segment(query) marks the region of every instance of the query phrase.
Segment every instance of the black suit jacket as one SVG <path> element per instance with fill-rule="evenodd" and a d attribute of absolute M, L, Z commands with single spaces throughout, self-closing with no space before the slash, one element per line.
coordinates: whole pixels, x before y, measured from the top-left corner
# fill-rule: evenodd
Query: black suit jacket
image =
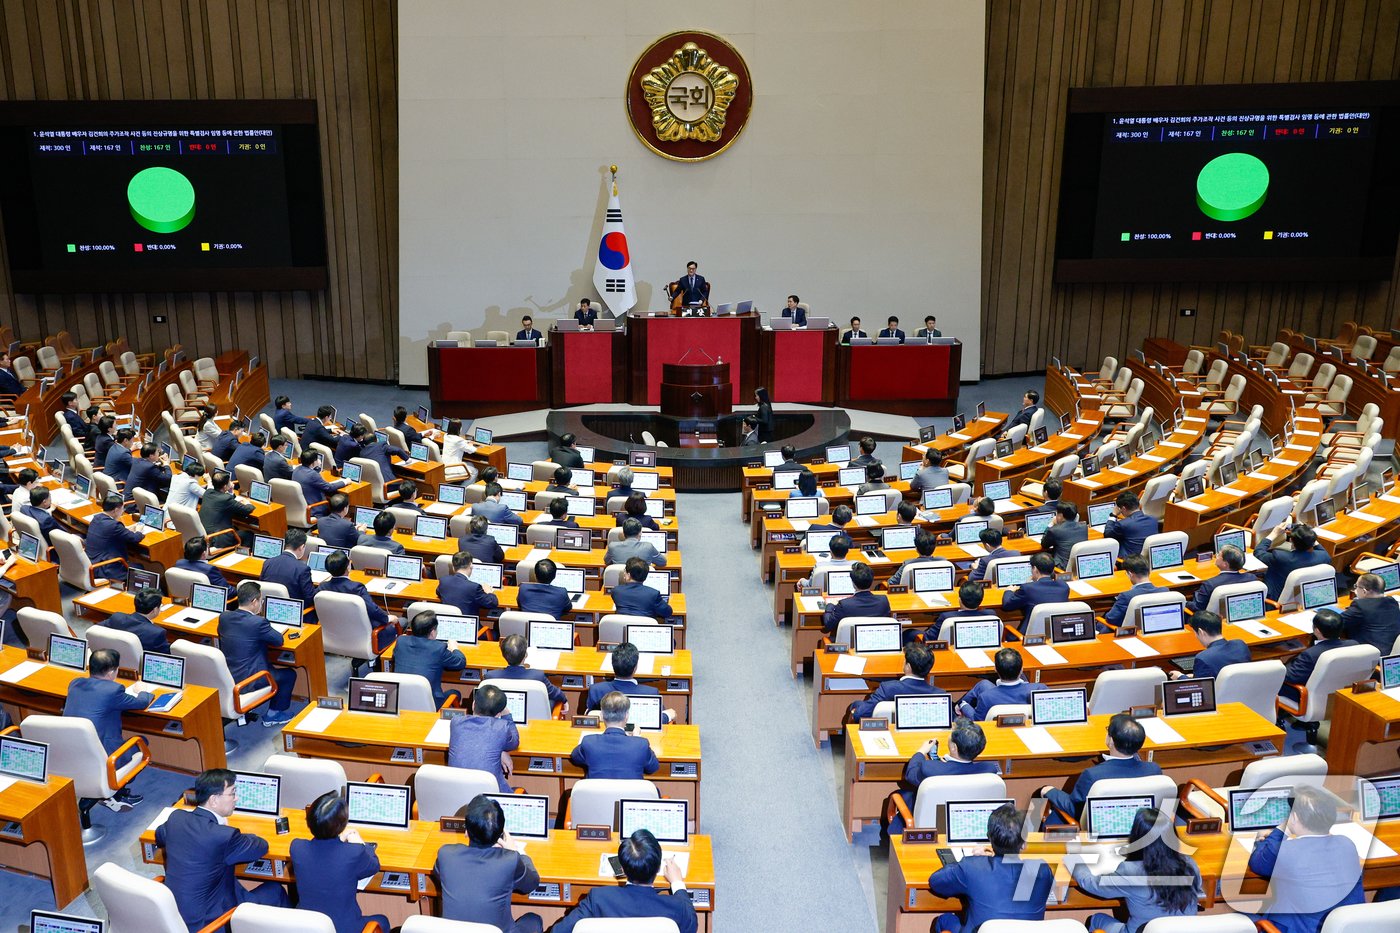
<path fill-rule="evenodd" d="M 868 333 L 861 330 L 848 330 L 842 333 L 841 342 L 849 344 L 853 338 L 869 338 Z"/>
<path fill-rule="evenodd" d="M 807 312 L 800 307 L 793 309 L 784 307 L 781 314 L 782 317 L 789 317 L 793 318 L 794 326 L 803 327 L 807 326 Z"/>
<path fill-rule="evenodd" d="M 555 464 L 573 469 L 582 469 L 585 465 L 582 457 L 574 447 L 555 446 L 550 453 L 550 458 Z"/>
<path fill-rule="evenodd" d="M 1396 638 L 1400 636 L 1400 604 L 1391 596 L 1355 598 L 1342 615 L 1347 637 L 1355 639 L 1361 643 L 1369 644 L 1377 648 L 1383 656 L 1390 654 Z"/>
<path fill-rule="evenodd" d="M 682 300 L 684 304 L 702 303 L 708 300 L 709 288 L 708 284 L 703 276 L 697 274 L 693 276 L 684 275 L 675 283 L 682 295 Z M 673 297 L 676 291 L 671 291 Z"/>
<path fill-rule="evenodd" d="M 1305 685 L 1314 670 L 1322 654 L 1332 649 L 1356 646 L 1359 642 L 1349 639 L 1331 639 L 1317 642 L 1293 658 L 1289 663 L 1286 670 L 1285 683 L 1295 685 Z"/>

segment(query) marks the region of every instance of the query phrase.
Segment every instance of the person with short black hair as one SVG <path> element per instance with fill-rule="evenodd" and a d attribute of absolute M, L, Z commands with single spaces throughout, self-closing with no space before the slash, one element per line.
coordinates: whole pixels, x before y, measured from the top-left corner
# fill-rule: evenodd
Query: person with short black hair
<path fill-rule="evenodd" d="M 210 453 L 226 464 L 234 452 L 237 446 L 241 444 L 246 433 L 246 422 L 239 418 L 234 418 L 230 422 L 228 427 L 213 439 L 210 446 Z"/>
<path fill-rule="evenodd" d="M 342 551 L 335 551 L 326 558 L 326 571 L 331 575 L 318 588 L 318 592 L 326 592 L 357 596 L 363 601 L 374 633 L 376 649 L 381 652 L 396 640 L 398 616 L 390 613 L 375 602 L 365 586 L 348 576 L 350 562 L 347 554 Z M 365 663 L 366 669 L 370 659 L 358 659 Z"/>
<path fill-rule="evenodd" d="M 263 616 L 264 600 L 259 583 L 245 580 L 237 589 L 237 607 L 220 614 L 217 626 L 219 646 L 226 659 L 234 683 L 240 683 L 261 672 L 269 673 L 276 690 L 262 719 L 263 727 L 272 728 L 285 724 L 294 716 L 290 707 L 296 676 L 295 669 L 281 666 L 273 667 L 268 663 L 267 648 L 282 648 L 285 639 Z M 251 691 L 266 690 L 267 682 L 259 680 L 252 685 Z"/>
<path fill-rule="evenodd" d="M 672 920 L 680 933 L 696 933 L 698 921 L 692 901 L 685 888 L 684 874 L 673 858 L 664 856 L 661 847 L 650 831 L 641 828 L 619 843 L 618 857 L 626 877 L 626 883 L 620 886 L 595 886 L 579 901 L 578 905 L 551 929 L 551 933 L 571 933 L 580 920 L 592 918 L 643 918 L 658 917 Z M 653 885 L 659 871 L 670 884 L 670 893 L 657 890 Z"/>
<path fill-rule="evenodd" d="M 1217 587 L 1235 584 L 1257 582 L 1258 578 L 1254 574 L 1242 572 L 1246 561 L 1245 553 L 1239 548 L 1232 545 L 1226 545 L 1217 552 L 1214 559 L 1217 575 L 1204 581 L 1197 589 L 1189 605 L 1190 611 L 1195 612 L 1208 608 L 1214 591 Z"/>
<path fill-rule="evenodd" d="M 239 443 L 234 448 L 226 462 L 227 469 L 236 474 L 236 467 L 242 465 L 251 467 L 261 474 L 264 468 L 265 462 L 264 446 L 267 442 L 267 435 L 261 431 L 256 431 L 247 435 L 246 442 Z"/>
<path fill-rule="evenodd" d="M 878 333 L 877 338 L 891 338 L 898 339 L 902 345 L 906 336 L 904 331 L 899 328 L 899 318 L 891 314 L 887 320 L 887 326 Z"/>
<path fill-rule="evenodd" d="M 545 557 L 534 564 L 534 580 L 521 582 L 518 587 L 517 603 L 520 611 L 544 613 L 556 619 L 564 619 L 572 609 L 572 597 L 568 590 L 561 586 L 554 584 L 558 568 L 554 561 Z"/>
<path fill-rule="evenodd" d="M 28 494 L 28 500 L 20 506 L 19 513 L 32 519 L 38 526 L 41 538 L 45 546 L 51 546 L 50 535 L 52 531 L 61 530 L 50 511 L 52 507 L 52 497 L 48 488 L 43 486 L 36 486 Z"/>
<path fill-rule="evenodd" d="M 603 697 L 598 708 L 604 727 L 603 733 L 585 734 L 570 754 L 570 762 L 584 770 L 586 777 L 594 779 L 637 780 L 656 772 L 660 767 L 658 758 L 647 739 L 642 736 L 629 734 L 626 730 L 631 705 L 628 695 L 614 690 Z"/>
<path fill-rule="evenodd" d="M 236 807 L 235 772 L 221 768 L 205 770 L 194 779 L 194 809 L 173 809 L 155 831 L 155 844 L 165 850 L 165 883 L 173 895 L 180 915 L 191 931 L 200 930 L 240 904 L 248 902 L 279 907 L 290 906 L 285 889 L 275 881 L 264 882 L 251 889 L 244 888 L 235 877 L 235 867 L 266 856 L 269 843 L 257 835 L 244 833 L 226 823 Z"/>
<path fill-rule="evenodd" d="M 349 518 L 350 501 L 345 493 L 335 493 L 330 496 L 327 505 L 327 513 L 319 519 L 316 525 L 317 534 L 328 546 L 347 549 L 354 547 L 358 543 L 361 531 Z"/>
<path fill-rule="evenodd" d="M 144 536 L 120 522 L 124 504 L 122 496 L 117 493 L 109 493 L 101 501 L 101 512 L 92 517 L 84 543 L 84 549 L 92 566 L 92 574 L 95 578 L 120 580 L 126 578 L 129 549 L 140 546 Z"/>
<path fill-rule="evenodd" d="M 1282 933 L 1318 933 L 1330 912 L 1340 906 L 1364 903 L 1363 868 L 1355 845 L 1345 836 L 1331 834 L 1339 816 L 1335 798 L 1325 789 L 1299 783 L 1293 790 L 1293 803 L 1285 823 L 1257 839 L 1248 862 L 1249 871 L 1269 881 L 1265 904 L 1257 919 L 1269 920 Z"/>
<path fill-rule="evenodd" d="M 1029 921 L 1042 921 L 1054 880 L 1054 873 L 1042 859 L 1023 857 L 1026 815 L 1010 802 L 992 812 L 988 820 L 989 845 L 932 873 L 928 883 L 929 891 L 940 897 L 961 897 L 967 905 L 965 919 L 960 921 L 956 914 L 946 913 L 938 916 L 931 927 L 933 933 L 974 932 L 989 920 L 999 919 Z"/>
<path fill-rule="evenodd" d="M 656 687 L 639 683 L 634 676 L 641 656 L 635 645 L 629 642 L 621 642 L 611 653 L 613 679 L 595 681 L 588 690 L 583 707 L 587 710 L 600 709 L 602 700 L 607 694 L 615 691 L 630 696 L 658 696 L 660 692 Z M 664 722 L 674 722 L 676 714 L 674 709 L 664 709 Z"/>
<path fill-rule="evenodd" d="M 514 525 L 518 528 L 524 525 L 523 519 L 508 506 L 501 502 L 503 490 L 499 483 L 493 480 L 485 483 L 483 491 L 483 500 L 472 506 L 472 516 L 482 516 L 487 518 L 489 522 Z"/>
<path fill-rule="evenodd" d="M 504 550 L 496 539 L 488 533 L 489 520 L 484 515 L 472 515 L 468 527 L 467 533 L 458 538 L 458 550 L 470 553 L 475 560 L 493 564 L 504 564 Z"/>
<path fill-rule="evenodd" d="M 61 406 L 60 412 L 75 438 L 81 443 L 86 443 L 89 436 L 89 427 L 78 410 L 77 395 L 71 391 L 66 391 L 60 397 Z"/>
<path fill-rule="evenodd" d="M 535 681 L 545 686 L 551 708 L 562 708 L 563 713 L 568 714 L 569 706 L 566 696 L 560 688 L 551 681 L 545 672 L 531 669 L 526 660 L 528 653 L 528 644 L 526 638 L 519 634 L 512 634 L 501 639 L 499 643 L 502 656 L 508 666 L 504 668 L 489 671 L 483 676 L 483 680 L 496 679 Z"/>
<path fill-rule="evenodd" d="M 1010 430 L 1019 425 L 1025 425 L 1029 431 L 1034 414 L 1037 410 L 1040 396 L 1036 390 L 1030 389 L 1024 393 L 1022 407 L 1013 416 L 1002 435 L 1003 438 L 1009 435 Z"/>
<path fill-rule="evenodd" d="M 1039 552 L 1030 557 L 1031 578 L 1028 582 L 1003 591 L 1002 608 L 1006 612 L 1023 611 L 1022 632 L 1035 609 L 1043 604 L 1068 602 L 1070 593 L 1068 584 L 1056 579 L 1054 563 L 1049 553 Z"/>
<path fill-rule="evenodd" d="M 1044 500 L 1036 511 L 1048 510 L 1053 511 L 1057 509 L 1063 488 L 1063 481 L 1055 476 L 1046 480 L 1043 486 Z"/>
<path fill-rule="evenodd" d="M 512 839 L 506 828 L 505 816 L 498 802 L 483 794 L 472 799 L 460 813 L 465 819 L 467 844 L 448 844 L 439 848 L 434 869 L 442 901 L 442 916 L 448 920 L 487 924 L 507 933 L 540 933 L 544 924 L 537 913 L 526 913 L 517 919 L 512 916 L 512 894 L 529 894 L 539 886 L 540 877 L 531 860 Z"/>
<path fill-rule="evenodd" d="M 75 678 L 69 683 L 63 709 L 63 716 L 87 719 L 92 723 L 103 750 L 110 756 L 123 745 L 122 712 L 145 709 L 152 701 L 153 695 L 145 690 L 132 696 L 116 680 L 120 660 L 116 650 L 100 649 L 90 652 L 88 676 Z M 142 801 L 142 797 L 134 793 L 129 784 L 113 796 L 102 800 L 102 805 L 116 812 L 131 809 Z M 117 769 L 125 767 L 139 752 L 133 749 L 116 764 Z"/>
<path fill-rule="evenodd" d="M 422 507 L 417 502 L 419 491 L 417 483 L 410 479 L 405 479 L 400 482 L 398 489 L 398 499 L 392 503 L 393 507 L 400 510 L 420 515 L 425 514 Z"/>
<path fill-rule="evenodd" d="M 139 449 L 141 459 L 134 459 L 130 469 L 124 489 L 126 501 L 134 501 L 134 491 L 138 489 L 144 490 L 162 501 L 167 497 L 172 475 L 168 459 L 153 442 L 146 442 Z"/>
<path fill-rule="evenodd" d="M 280 395 L 275 398 L 274 403 L 273 422 L 279 432 L 284 429 L 289 429 L 295 432 L 298 426 L 307 426 L 313 419 L 297 415 L 293 412 L 291 399 L 285 395 Z"/>
<path fill-rule="evenodd" d="M 1376 647 L 1383 656 L 1389 655 L 1396 640 L 1400 635 L 1400 607 L 1395 598 L 1386 595 L 1384 580 L 1377 574 L 1368 572 L 1360 575 L 1355 581 L 1352 602 L 1341 615 L 1346 636 L 1358 642 Z"/>
<path fill-rule="evenodd" d="M 902 789 L 896 792 L 901 797 L 909 813 L 913 812 L 919 786 L 924 780 L 935 777 L 998 773 L 998 765 L 994 762 L 976 761 L 986 746 L 986 736 L 981 726 L 965 717 L 960 716 L 952 722 L 947 756 L 939 756 L 939 744 L 937 739 L 928 739 L 906 764 L 902 779 Z M 889 835 L 898 835 L 904 831 L 905 823 L 901 814 L 896 811 L 890 819 L 888 830 Z"/>
<path fill-rule="evenodd" d="M 849 718 L 854 721 L 870 717 L 879 703 L 893 700 L 898 696 L 925 695 L 938 695 L 947 693 L 929 680 L 934 661 L 933 654 L 928 646 L 920 642 L 911 642 L 903 647 L 904 664 L 902 675 L 897 679 L 884 681 L 864 700 L 853 703 L 849 709 Z"/>
<path fill-rule="evenodd" d="M 335 446 L 332 450 L 333 459 L 337 469 L 343 471 L 347 461 L 360 456 L 362 447 L 369 432 L 365 425 L 356 423 L 345 433 L 340 435 Z"/>
<path fill-rule="evenodd" d="M 1049 785 L 1040 789 L 1040 796 L 1047 798 L 1054 807 L 1076 819 L 1080 818 L 1085 801 L 1094 784 L 1100 780 L 1143 777 L 1160 775 L 1162 771 L 1158 763 L 1143 760 L 1138 754 L 1147 737 L 1143 725 L 1127 713 L 1118 713 L 1111 717 L 1106 732 L 1107 753 L 1103 757 L 1103 761 L 1088 768 L 1078 776 L 1070 793 Z M 1051 822 L 1056 821 L 1052 813 Z"/>
<path fill-rule="evenodd" d="M 32 468 L 27 467 L 18 471 L 13 477 L 18 485 L 9 493 L 10 499 L 10 509 L 11 513 L 17 508 L 29 502 L 33 491 L 40 488 L 47 488 L 38 483 L 39 477 L 38 472 Z M 5 469 L 3 461 L 0 461 L 0 470 Z"/>
<path fill-rule="evenodd" d="M 170 653 L 170 643 L 163 629 L 153 621 L 159 614 L 163 605 L 163 598 L 158 590 L 143 588 L 134 592 L 134 612 L 118 612 L 93 624 L 135 635 L 140 641 L 143 652 Z"/>
<path fill-rule="evenodd" d="M 841 620 L 850 617 L 891 617 L 892 613 L 887 595 L 870 592 L 874 582 L 873 571 L 869 564 L 859 560 L 850 566 L 851 581 L 856 592 L 824 607 L 822 631 L 829 636 L 835 635 L 839 628 Z"/>
<path fill-rule="evenodd" d="M 924 455 L 923 465 L 910 482 L 910 489 L 918 494 L 925 490 L 948 485 L 950 481 L 949 473 L 943 465 L 943 454 L 936 448 L 929 446 Z"/>
<path fill-rule="evenodd" d="M 299 459 L 299 464 L 293 471 L 292 480 L 300 485 L 311 516 L 319 519 L 326 514 L 328 500 L 347 484 L 344 480 L 327 481 L 322 474 L 324 467 L 324 457 L 320 452 L 305 445 Z"/>
<path fill-rule="evenodd" d="M 575 529 L 579 528 L 577 521 L 568 514 L 568 503 L 565 497 L 561 496 L 550 500 L 548 506 L 550 519 L 539 524 L 547 526 Z"/>
<path fill-rule="evenodd" d="M 209 584 L 230 589 L 229 583 L 220 570 L 209 562 L 209 552 L 208 539 L 202 536 L 195 536 L 186 541 L 183 550 L 183 557 L 175 563 L 174 568 L 204 575 Z"/>
<path fill-rule="evenodd" d="M 1114 512 L 1104 528 L 1102 536 L 1120 541 L 1120 555 L 1125 557 L 1141 554 L 1146 538 L 1160 531 L 1160 522 L 1154 517 L 1141 510 L 1139 497 L 1131 491 L 1125 491 L 1116 496 Z"/>
<path fill-rule="evenodd" d="M 281 433 L 271 435 L 268 441 L 268 451 L 264 454 L 263 463 L 263 474 L 266 481 L 270 482 L 274 479 L 292 480 L 293 476 L 293 466 L 286 460 L 285 450 L 288 440 Z"/>
<path fill-rule="evenodd" d="M 397 516 L 386 508 L 375 515 L 372 524 L 372 533 L 362 533 L 356 543 L 359 546 L 373 547 L 386 551 L 391 555 L 402 556 L 406 554 L 406 549 L 403 544 L 393 538 L 397 525 Z"/>
<path fill-rule="evenodd" d="M 1185 676 L 1198 677 L 1216 677 L 1226 667 L 1232 664 L 1249 663 L 1252 659 L 1248 644 L 1241 640 L 1224 638 L 1221 618 L 1217 614 L 1206 610 L 1201 610 L 1191 616 L 1187 622 L 1204 648 L 1195 656 L 1194 664 L 1189 675 L 1181 671 L 1170 671 L 1170 679 L 1178 679 Z"/>
<path fill-rule="evenodd" d="M 522 317 L 521 322 L 521 330 L 516 333 L 515 340 L 520 341 L 529 340 L 537 342 L 544 338 L 542 332 L 534 327 L 532 316 L 527 314 Z"/>
<path fill-rule="evenodd" d="M 915 503 L 906 499 L 900 501 L 895 510 L 896 520 L 896 524 L 900 526 L 908 526 L 913 525 L 919 511 Z"/>
<path fill-rule="evenodd" d="M 788 499 L 807 498 L 825 498 L 825 494 L 819 487 L 816 475 L 804 466 L 798 474 L 794 488 L 789 491 Z"/>
<path fill-rule="evenodd" d="M 1122 559 L 1121 565 L 1131 583 L 1131 587 L 1117 596 L 1113 605 L 1104 616 L 1104 621 L 1109 628 L 1116 628 L 1127 622 L 1133 626 L 1137 626 L 1138 620 L 1127 620 L 1127 612 L 1132 599 L 1138 596 L 1167 591 L 1163 588 L 1153 583 L 1150 578 L 1150 565 L 1147 557 L 1139 553 Z M 1099 626 L 1100 631 L 1105 631 L 1104 626 Z"/>
<path fill-rule="evenodd" d="M 313 837 L 309 839 L 295 839 L 290 843 L 289 854 L 297 884 L 298 909 L 320 912 L 331 919 L 337 933 L 360 933 L 368 923 L 379 923 L 382 930 L 389 931 L 390 925 L 386 915 L 363 915 L 357 901 L 357 883 L 378 873 L 380 866 L 375 844 L 364 842 L 355 828 L 348 828 L 348 806 L 340 791 L 328 791 L 305 807 L 307 826 Z"/>
<path fill-rule="evenodd" d="M 797 461 L 796 456 L 796 447 L 790 444 L 785 444 L 779 449 L 783 459 L 782 463 L 772 468 L 774 473 L 802 470 L 806 469 L 805 465 Z"/>
<path fill-rule="evenodd" d="M 436 611 L 426 609 L 414 616 L 410 624 L 410 633 L 402 635 L 396 640 L 393 661 L 395 673 L 421 675 L 430 685 L 436 707 L 441 708 L 451 696 L 461 698 L 460 691 L 442 688 L 443 672 L 464 670 L 467 661 L 455 641 L 444 642 L 438 639 L 438 620 Z"/>
<path fill-rule="evenodd" d="M 490 683 L 476 689 L 471 696 L 472 715 L 454 717 L 451 721 L 447 761 L 448 766 L 483 771 L 496 777 L 500 793 L 510 793 L 504 763 L 508 754 L 519 747 L 518 729 L 507 707 L 507 698 L 501 689 Z"/>
<path fill-rule="evenodd" d="M 440 602 L 455 607 L 461 614 L 479 618 L 483 613 L 499 608 L 499 602 L 493 592 L 470 578 L 473 559 L 469 552 L 458 551 L 451 558 L 452 573 L 437 583 L 437 595 Z"/>
<path fill-rule="evenodd" d="M 989 527 L 982 530 L 979 534 L 979 542 L 988 553 L 976 561 L 969 573 L 968 580 L 972 582 L 980 582 L 985 580 L 987 569 L 991 561 L 1003 558 L 1013 558 L 1019 556 L 1019 552 L 1003 547 L 1003 531 Z"/>
<path fill-rule="evenodd" d="M 585 464 L 581 455 L 576 448 L 576 439 L 574 433 L 565 433 L 560 435 L 556 446 L 551 449 L 549 459 L 563 468 L 580 469 L 584 468 Z"/>
<path fill-rule="evenodd" d="M 198 512 L 201 523 L 212 546 L 251 545 L 253 532 L 235 529 L 234 523 L 246 521 L 256 510 L 254 503 L 232 492 L 232 475 L 220 469 L 212 474 L 210 487 L 201 500 Z"/>
<path fill-rule="evenodd" d="M 915 567 L 923 565 L 933 565 L 945 563 L 933 557 L 937 542 L 936 537 L 926 529 L 921 528 L 915 532 L 915 548 L 917 556 L 909 558 L 903 561 L 889 579 L 890 585 L 899 585 L 906 584 L 905 574 Z"/>
<path fill-rule="evenodd" d="M 941 330 L 938 329 L 936 316 L 928 315 L 924 319 L 924 327 L 919 330 L 916 334 L 916 338 L 938 338 L 942 337 Z"/>
<path fill-rule="evenodd" d="M 880 460 L 874 456 L 878 444 L 873 437 L 866 435 L 860 438 L 858 442 L 859 455 L 850 461 L 849 466 L 865 468 L 873 464 L 880 464 Z"/>
<path fill-rule="evenodd" d="M 849 345 L 853 339 L 865 339 L 869 337 L 868 333 L 861 329 L 861 319 L 854 316 L 850 318 L 848 330 L 842 333 L 840 343 Z"/>
<path fill-rule="evenodd" d="M 117 430 L 114 441 L 108 449 L 103 465 L 103 472 L 120 486 L 125 484 L 133 464 L 132 448 L 135 443 L 139 443 L 135 438 L 135 431 L 129 427 L 124 427 Z"/>
<path fill-rule="evenodd" d="M 893 488 L 885 480 L 883 466 L 877 463 L 872 463 L 865 468 L 866 476 L 866 482 L 857 488 L 857 495 L 863 495 L 873 492 L 887 490 Z"/>
<path fill-rule="evenodd" d="M 843 530 L 854 519 L 854 513 L 851 507 L 845 504 L 836 506 L 832 509 L 826 521 L 815 522 L 809 526 L 809 530 Z"/>
<path fill-rule="evenodd" d="M 791 294 L 787 296 L 785 305 L 781 312 L 781 317 L 792 319 L 792 326 L 796 328 L 805 328 L 807 324 L 807 310 L 803 308 L 797 295 Z"/>
<path fill-rule="evenodd" d="M 652 617 L 664 622 L 674 614 L 671 604 L 656 590 L 644 584 L 650 573 L 650 564 L 638 557 L 632 557 L 625 564 L 625 580 L 614 586 L 610 593 L 617 613 Z"/>
<path fill-rule="evenodd" d="M 304 608 L 313 610 L 306 621 L 315 621 L 314 600 L 316 589 L 307 561 L 309 550 L 307 532 L 301 528 L 289 527 L 283 539 L 283 549 L 281 553 L 263 562 L 260 579 L 265 582 L 280 584 L 286 589 L 289 597 L 303 600 Z"/>
<path fill-rule="evenodd" d="M 404 405 L 397 405 L 393 411 L 393 428 L 401 433 L 406 444 L 410 447 L 423 441 L 423 435 L 408 422 L 408 411 Z"/>
<path fill-rule="evenodd" d="M 1069 558 L 1073 545 L 1088 540 L 1089 527 L 1079 520 L 1079 509 L 1074 503 L 1061 501 L 1056 508 L 1056 516 L 1052 525 L 1044 532 L 1040 544 L 1042 549 L 1051 552 L 1057 568 L 1064 571 L 1068 566 Z"/>
<path fill-rule="evenodd" d="M 1358 642 L 1344 637 L 1345 628 L 1341 615 L 1332 609 L 1318 609 L 1313 616 L 1313 643 L 1287 663 L 1284 682 L 1278 694 L 1288 699 L 1297 700 L 1300 694 L 1298 688 L 1306 684 L 1322 655 L 1332 649 L 1357 646 Z"/>
<path fill-rule="evenodd" d="M 584 331 L 593 331 L 599 311 L 591 306 L 591 300 L 583 297 L 574 313 L 574 318 L 579 324 L 580 329 Z"/>
<path fill-rule="evenodd" d="M 666 568 L 667 560 L 666 555 L 658 550 L 651 544 L 640 539 L 641 523 L 632 518 L 627 518 L 622 524 L 622 540 L 613 542 L 606 548 L 604 564 L 608 565 L 617 564 L 624 564 L 633 557 L 639 558 L 658 568 Z"/>
<path fill-rule="evenodd" d="M 958 587 L 959 608 L 941 613 L 929 627 L 925 629 L 923 635 L 926 642 L 947 640 L 952 630 L 951 623 L 959 618 L 984 618 L 995 616 L 995 611 L 981 609 L 985 593 L 985 584 L 968 578 Z M 906 637 L 912 634 L 907 632 Z"/>
<path fill-rule="evenodd" d="M 336 413 L 334 406 L 321 404 L 317 409 L 315 418 L 309 421 L 301 435 L 301 446 L 304 452 L 311 449 L 311 445 L 318 444 L 334 452 L 337 442 L 337 437 L 345 433 L 334 421 Z"/>
<path fill-rule="evenodd" d="M 994 655 L 995 680 L 980 680 L 963 696 L 958 705 L 959 713 L 976 721 L 984 721 L 993 707 L 1001 705 L 1027 705 L 1031 703 L 1031 693 L 1047 688 L 1045 684 L 1027 682 L 1022 674 L 1023 660 L 1019 652 L 1013 648 L 1003 646 Z"/>
<path fill-rule="evenodd" d="M 1269 534 L 1258 542 L 1253 555 L 1267 566 L 1264 581 L 1268 589 L 1267 598 L 1275 602 L 1279 599 L 1288 576 L 1295 570 L 1331 563 L 1331 557 L 1326 550 L 1317 544 L 1317 535 L 1311 527 L 1303 523 L 1287 524 L 1281 522 L 1272 529 Z M 1286 534 L 1290 547 L 1279 547 Z"/>

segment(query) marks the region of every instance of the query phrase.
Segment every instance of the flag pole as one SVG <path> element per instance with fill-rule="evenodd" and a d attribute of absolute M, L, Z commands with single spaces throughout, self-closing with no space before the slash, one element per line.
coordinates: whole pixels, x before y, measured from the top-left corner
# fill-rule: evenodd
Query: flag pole
<path fill-rule="evenodd" d="M 610 165 L 611 181 L 611 192 L 613 196 L 617 195 L 616 177 L 618 170 L 618 166 L 615 164 Z"/>

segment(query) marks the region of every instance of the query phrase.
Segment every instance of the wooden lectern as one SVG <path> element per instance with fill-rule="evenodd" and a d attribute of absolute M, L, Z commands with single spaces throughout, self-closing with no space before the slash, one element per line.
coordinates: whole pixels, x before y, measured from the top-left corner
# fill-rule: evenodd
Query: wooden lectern
<path fill-rule="evenodd" d="M 733 389 L 730 380 L 730 364 L 723 362 L 698 364 L 678 363 L 663 363 L 662 370 L 660 409 L 662 414 L 675 417 L 709 419 L 733 412 Z"/>

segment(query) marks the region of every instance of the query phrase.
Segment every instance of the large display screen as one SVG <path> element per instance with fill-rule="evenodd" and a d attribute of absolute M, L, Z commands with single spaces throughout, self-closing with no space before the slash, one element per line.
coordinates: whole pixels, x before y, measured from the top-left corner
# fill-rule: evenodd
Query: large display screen
<path fill-rule="evenodd" d="M 326 286 L 325 241 L 319 150 L 314 101 L 187 101 L 183 102 L 15 103 L 0 105 L 0 199 L 13 281 L 16 291 L 91 291 L 320 288 Z"/>
<path fill-rule="evenodd" d="M 1139 88 L 1072 91 L 1066 134 L 1056 273 L 1060 281 L 1135 280 L 1385 278 L 1391 274 L 1400 224 L 1400 188 L 1394 170 L 1400 150 L 1400 83 L 1381 82 L 1325 85 L 1264 85 L 1215 88 Z"/>

